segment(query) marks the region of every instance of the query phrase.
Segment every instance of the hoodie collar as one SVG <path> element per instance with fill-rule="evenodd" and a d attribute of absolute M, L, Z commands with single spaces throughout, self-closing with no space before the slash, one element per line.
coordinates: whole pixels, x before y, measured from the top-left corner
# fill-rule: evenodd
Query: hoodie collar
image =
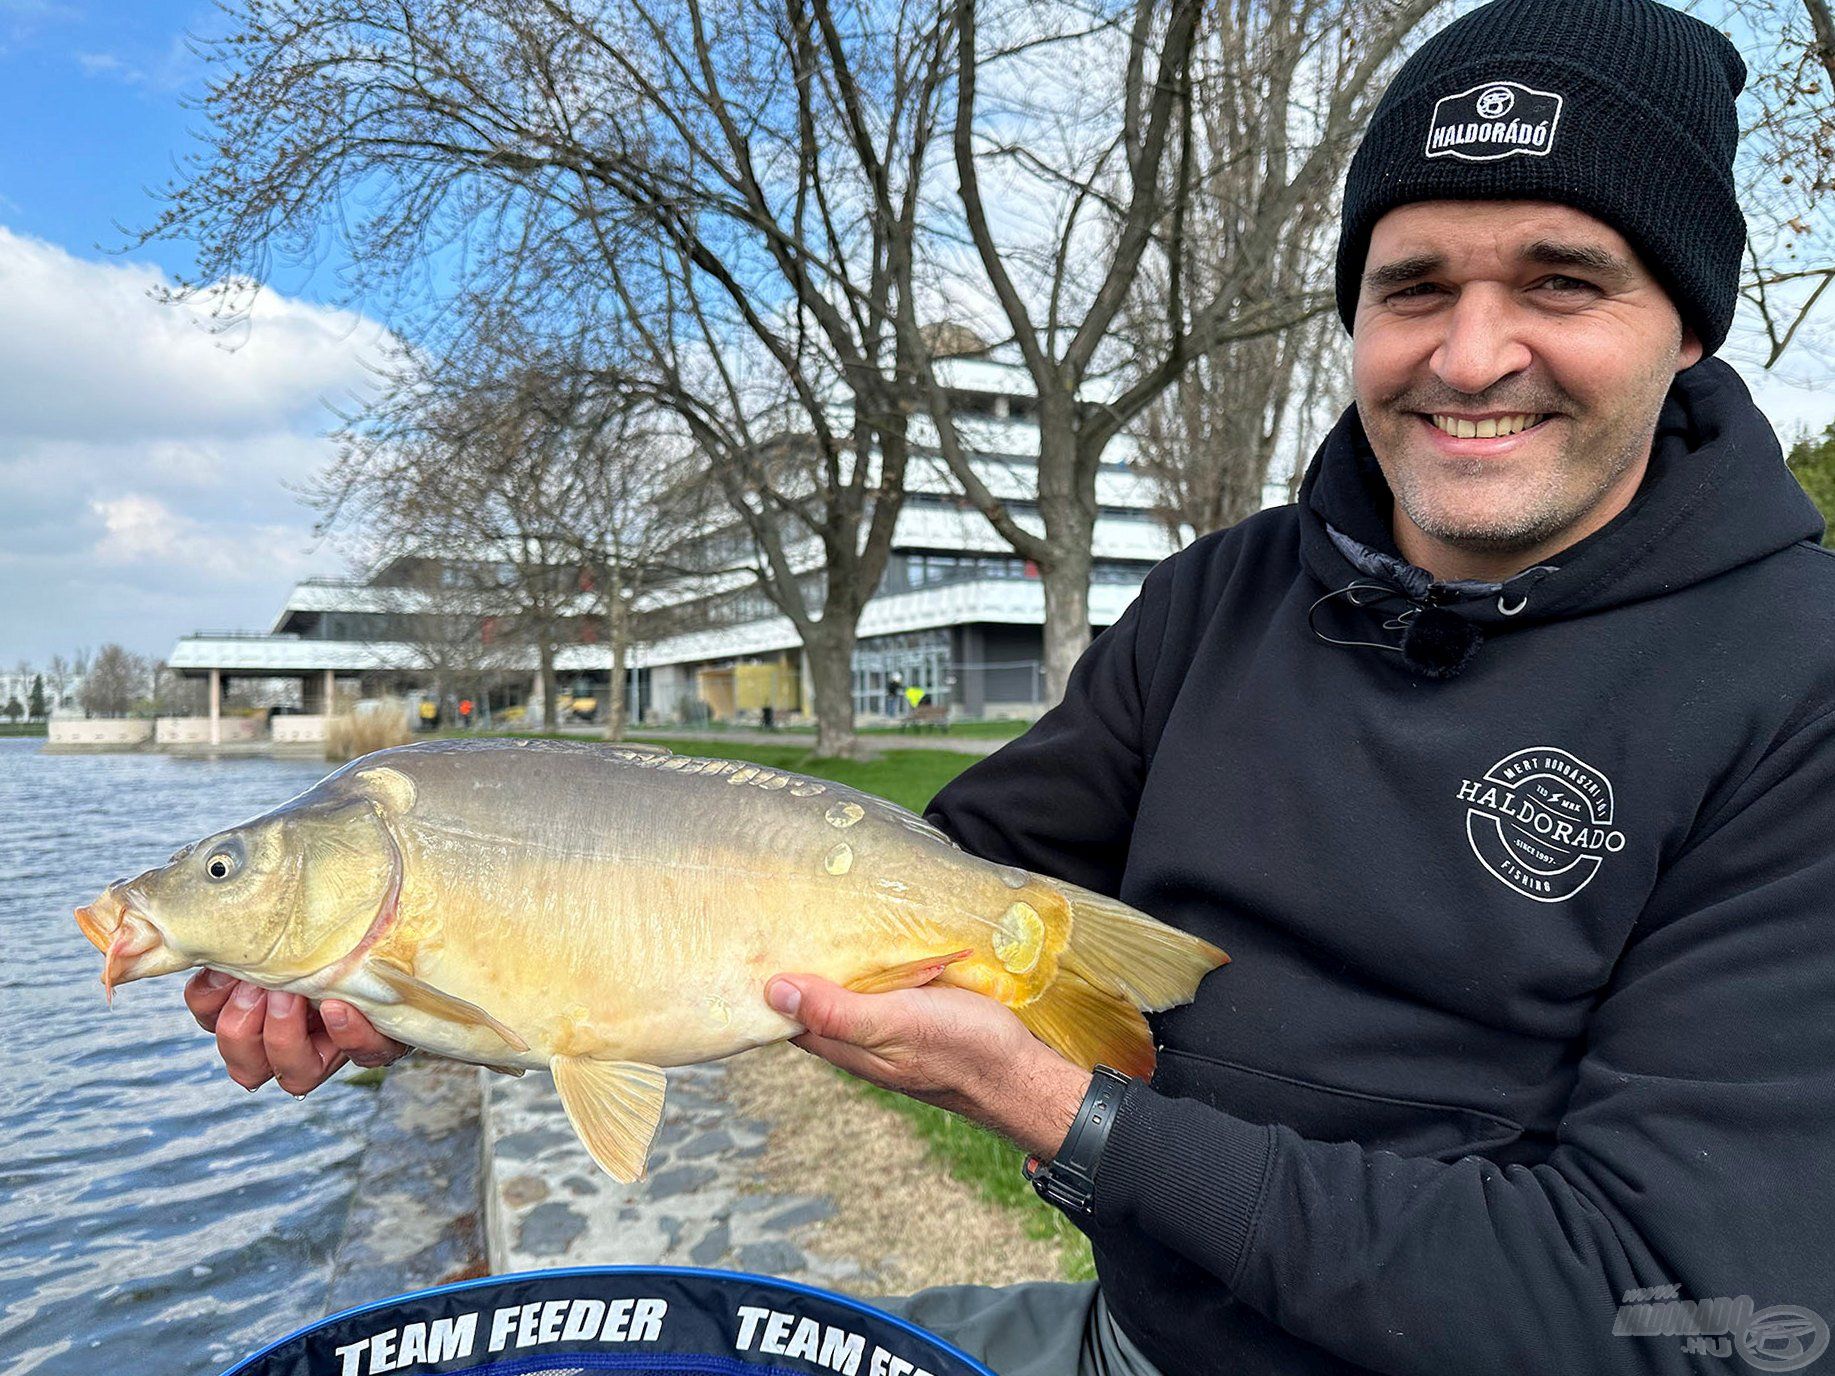
<path fill-rule="evenodd" d="M 1711 356 L 1676 375 L 1659 414 L 1647 473 L 1629 506 L 1599 531 L 1500 584 L 1442 583 L 1402 559 L 1391 536 L 1392 498 L 1354 405 L 1346 409 L 1313 458 L 1299 492 L 1302 562 L 1328 593 L 1360 581 L 1382 581 L 1412 602 L 1436 601 L 1485 629 L 1570 617 L 1677 591 L 1822 534 L 1824 522 L 1787 467 L 1772 427 L 1731 365 Z"/>

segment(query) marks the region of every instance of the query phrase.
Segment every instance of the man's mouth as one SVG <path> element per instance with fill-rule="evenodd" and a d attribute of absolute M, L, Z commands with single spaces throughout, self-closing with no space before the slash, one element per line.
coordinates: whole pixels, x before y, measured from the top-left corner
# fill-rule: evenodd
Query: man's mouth
<path fill-rule="evenodd" d="M 1438 413 L 1414 413 L 1433 446 L 1439 453 L 1452 458 L 1490 458 L 1508 454 L 1538 435 L 1557 415 L 1516 413 L 1478 418 Z"/>
<path fill-rule="evenodd" d="M 1548 418 L 1548 414 L 1515 414 L 1474 419 L 1445 414 L 1434 413 L 1428 417 L 1435 426 L 1455 438 L 1491 438 L 1512 435 L 1532 428 Z"/>

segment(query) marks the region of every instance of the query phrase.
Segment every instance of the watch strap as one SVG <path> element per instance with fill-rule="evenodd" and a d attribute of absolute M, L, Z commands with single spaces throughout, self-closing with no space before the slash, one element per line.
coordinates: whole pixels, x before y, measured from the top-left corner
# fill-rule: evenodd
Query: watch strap
<path fill-rule="evenodd" d="M 1049 1163 L 1041 1163 L 1037 1157 L 1028 1157 L 1024 1173 L 1036 1192 L 1049 1203 L 1078 1218 L 1093 1215 L 1094 1186 L 1100 1158 L 1114 1120 L 1132 1078 L 1109 1067 L 1098 1064 L 1092 1074 L 1092 1080 L 1060 1148 Z"/>

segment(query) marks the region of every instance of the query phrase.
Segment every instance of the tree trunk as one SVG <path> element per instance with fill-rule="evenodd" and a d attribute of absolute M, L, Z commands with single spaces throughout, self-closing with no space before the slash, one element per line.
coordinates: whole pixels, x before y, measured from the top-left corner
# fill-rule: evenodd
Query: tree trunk
<path fill-rule="evenodd" d="M 826 620 L 804 639 L 804 652 L 808 658 L 817 724 L 816 752 L 819 756 L 851 758 L 857 756 L 859 745 L 855 729 L 853 698 L 853 656 L 857 637 L 853 627 L 830 626 Z"/>
<path fill-rule="evenodd" d="M 1089 595 L 1097 505 L 1095 493 L 1096 465 L 1078 463 L 1079 436 L 1074 408 L 1068 396 L 1043 399 L 1039 413 L 1039 509 L 1052 555 L 1040 564 L 1045 604 L 1043 635 L 1046 706 L 1055 705 L 1063 696 L 1071 670 L 1089 642 Z"/>
<path fill-rule="evenodd" d="M 1064 552 L 1049 568 L 1041 570 L 1045 601 L 1044 650 L 1045 700 L 1048 707 L 1062 700 L 1072 668 L 1089 644 L 1089 592 L 1092 561 L 1089 540 L 1066 540 Z"/>
<path fill-rule="evenodd" d="M 605 731 L 606 739 L 616 741 L 623 740 L 627 725 L 628 626 L 629 614 L 622 584 L 616 569 L 607 570 L 608 626 L 611 654 L 609 697 Z"/>
<path fill-rule="evenodd" d="M 555 668 L 555 650 L 550 636 L 543 634 L 539 646 L 540 674 L 543 698 L 541 727 L 546 730 L 555 730 L 559 723 L 557 718 L 558 684 Z"/>

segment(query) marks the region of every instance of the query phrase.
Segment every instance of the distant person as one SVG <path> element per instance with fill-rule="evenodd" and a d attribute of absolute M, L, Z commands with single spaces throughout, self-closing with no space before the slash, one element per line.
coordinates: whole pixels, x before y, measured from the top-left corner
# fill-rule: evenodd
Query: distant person
<path fill-rule="evenodd" d="M 437 729 L 439 722 L 439 710 L 437 704 L 429 699 L 423 699 L 419 705 L 418 712 L 420 720 L 420 726 L 422 730 L 431 731 Z"/>
<path fill-rule="evenodd" d="M 897 717 L 904 709 L 904 687 L 902 677 L 894 673 L 888 677 L 886 684 L 887 703 L 886 712 L 887 717 Z"/>
<path fill-rule="evenodd" d="M 761 710 L 761 724 L 763 729 L 772 731 L 775 727 L 774 707 L 770 704 L 766 704 Z"/>
<path fill-rule="evenodd" d="M 462 728 L 467 729 L 471 728 L 474 709 L 473 701 L 469 698 L 462 698 L 458 705 L 458 714 Z"/>

